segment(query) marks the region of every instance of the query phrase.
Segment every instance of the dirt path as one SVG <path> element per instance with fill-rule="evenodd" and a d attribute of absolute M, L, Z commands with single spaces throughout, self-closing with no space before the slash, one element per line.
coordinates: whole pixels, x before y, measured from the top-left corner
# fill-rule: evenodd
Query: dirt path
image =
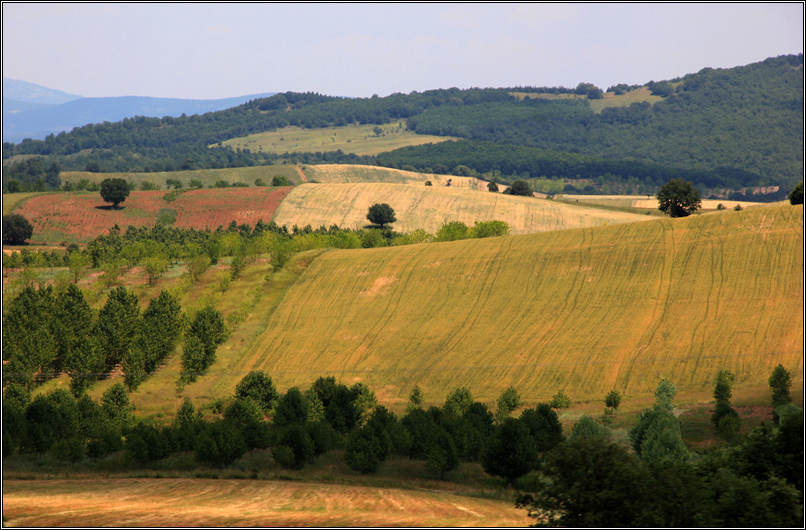
<path fill-rule="evenodd" d="M 307 183 L 308 181 L 307 177 L 305 176 L 303 172 L 298 165 L 297 167 L 296 165 L 296 170 L 297 170 L 300 176 L 302 181 Z"/>

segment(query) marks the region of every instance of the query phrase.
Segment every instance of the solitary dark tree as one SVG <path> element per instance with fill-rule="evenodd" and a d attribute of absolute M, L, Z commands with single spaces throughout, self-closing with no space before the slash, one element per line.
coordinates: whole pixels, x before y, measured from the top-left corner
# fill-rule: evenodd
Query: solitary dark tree
<path fill-rule="evenodd" d="M 509 189 L 509 195 L 521 195 L 525 197 L 530 197 L 532 194 L 532 190 L 529 186 L 529 183 L 524 180 L 519 179 L 512 183 Z"/>
<path fill-rule="evenodd" d="M 791 385 L 791 373 L 780 364 L 773 370 L 768 382 L 772 392 L 772 406 L 774 410 L 777 407 L 792 402 L 789 389 Z M 773 409 L 773 419 L 777 425 L 779 422 L 779 417 Z"/>
<path fill-rule="evenodd" d="M 376 203 L 370 207 L 366 217 L 371 223 L 379 225 L 382 229 L 386 223 L 394 223 L 396 219 L 394 210 L 386 203 Z"/>
<path fill-rule="evenodd" d="M 482 457 L 482 464 L 485 471 L 490 474 L 502 477 L 506 480 L 507 485 L 513 485 L 517 479 L 530 471 L 539 458 L 537 445 L 528 425 L 524 421 L 510 417 L 505 419 L 496 429 L 493 435 L 489 440 Z"/>
<path fill-rule="evenodd" d="M 729 371 L 721 369 L 718 372 L 715 379 L 714 396 L 716 403 L 715 409 L 711 416 L 711 420 L 718 434 L 729 441 L 733 441 L 738 433 L 741 422 L 741 419 L 737 412 L 732 408 L 730 401 L 732 394 L 732 385 L 735 378 L 733 374 Z"/>
<path fill-rule="evenodd" d="M 113 203 L 113 207 L 117 208 L 120 203 L 126 200 L 130 192 L 128 184 L 124 179 L 118 178 L 109 178 L 101 181 L 100 192 L 101 196 L 105 202 Z"/>
<path fill-rule="evenodd" d="M 804 202 L 803 194 L 804 192 L 804 182 L 802 181 L 795 186 L 789 194 L 788 197 L 792 205 L 803 204 Z"/>
<path fill-rule="evenodd" d="M 487 184 L 487 188 L 489 192 L 497 192 L 499 191 L 499 187 L 495 179 Z"/>
<path fill-rule="evenodd" d="M 619 407 L 621 400 L 621 395 L 617 390 L 613 389 L 606 395 L 605 400 L 606 407 L 610 408 L 614 411 Z"/>
<path fill-rule="evenodd" d="M 509 189 L 509 194 L 519 196 L 532 196 L 533 193 L 528 183 L 523 180 L 519 179 L 514 181 Z"/>
<path fill-rule="evenodd" d="M 693 213 L 701 207 L 701 201 L 699 192 L 693 184 L 681 178 L 676 179 L 672 179 L 661 187 L 656 196 L 659 202 L 658 209 L 663 212 L 674 218 L 687 216 Z"/>
<path fill-rule="evenodd" d="M 454 441 L 450 434 L 442 428 L 435 436 L 430 447 L 428 448 L 426 466 L 429 469 L 438 473 L 440 480 L 443 480 L 446 472 L 454 470 L 458 467 L 460 462 L 459 457 Z"/>
<path fill-rule="evenodd" d="M 271 378 L 262 371 L 251 371 L 237 384 L 235 394 L 236 398 L 249 398 L 255 401 L 260 407 L 264 414 L 269 412 L 278 401 L 280 396 L 275 387 Z"/>
<path fill-rule="evenodd" d="M 2 234 L 3 244 L 18 245 L 22 244 L 33 235 L 33 228 L 29 221 L 23 216 L 18 214 L 3 215 L 2 228 Z"/>
<path fill-rule="evenodd" d="M 293 185 L 286 176 L 281 175 L 277 175 L 272 178 L 271 185 L 275 187 L 287 186 L 291 186 Z"/>

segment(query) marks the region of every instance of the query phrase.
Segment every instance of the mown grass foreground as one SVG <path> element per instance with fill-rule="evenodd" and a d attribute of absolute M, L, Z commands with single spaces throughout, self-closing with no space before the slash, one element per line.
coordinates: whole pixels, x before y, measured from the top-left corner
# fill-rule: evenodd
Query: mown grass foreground
<path fill-rule="evenodd" d="M 233 373 L 237 375 L 256 369 L 267 371 L 281 390 L 294 386 L 306 387 L 319 376 L 334 375 L 347 384 L 362 380 L 388 405 L 404 402 L 414 385 L 422 387 L 428 401 L 441 402 L 454 387 L 467 386 L 478 400 L 491 402 L 510 385 L 514 385 L 527 403 L 546 401 L 561 388 L 575 400 L 598 400 L 614 387 L 630 398 L 651 395 L 661 377 L 673 381 L 681 392 L 708 392 L 717 369 L 724 368 L 736 374 L 735 388 L 765 386 L 772 369 L 780 362 L 797 375 L 803 369 L 803 206 L 778 205 L 751 210 L 518 236 L 379 249 L 329 251 L 314 261 L 284 298 L 268 322 L 267 329 L 244 354 Z"/>

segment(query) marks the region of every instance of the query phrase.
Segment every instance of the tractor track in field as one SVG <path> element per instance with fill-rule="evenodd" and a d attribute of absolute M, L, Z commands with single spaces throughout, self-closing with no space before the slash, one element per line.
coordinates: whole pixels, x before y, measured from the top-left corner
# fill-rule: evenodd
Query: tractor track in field
<path fill-rule="evenodd" d="M 309 182 L 307 178 L 303 172 L 300 167 L 296 166 L 296 169 L 299 174 L 302 181 L 302 182 L 306 183 Z"/>

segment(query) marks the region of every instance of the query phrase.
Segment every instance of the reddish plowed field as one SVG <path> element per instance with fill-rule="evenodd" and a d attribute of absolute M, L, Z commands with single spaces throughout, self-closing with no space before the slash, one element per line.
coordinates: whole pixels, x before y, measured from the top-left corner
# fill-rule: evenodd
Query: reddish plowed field
<path fill-rule="evenodd" d="M 50 194 L 32 198 L 15 211 L 28 219 L 34 227 L 34 240 L 54 241 L 75 239 L 79 241 L 87 241 L 108 231 L 115 224 L 124 229 L 127 225 L 142 226 L 154 226 L 161 210 L 174 210 L 177 228 L 215 229 L 219 225 L 226 227 L 233 219 L 238 224 L 246 223 L 253 226 L 259 220 L 270 222 L 279 204 L 293 188 L 251 188 L 204 189 L 188 191 L 180 195 L 172 202 L 164 201 L 165 191 L 133 191 L 116 211 L 97 194 Z"/>

